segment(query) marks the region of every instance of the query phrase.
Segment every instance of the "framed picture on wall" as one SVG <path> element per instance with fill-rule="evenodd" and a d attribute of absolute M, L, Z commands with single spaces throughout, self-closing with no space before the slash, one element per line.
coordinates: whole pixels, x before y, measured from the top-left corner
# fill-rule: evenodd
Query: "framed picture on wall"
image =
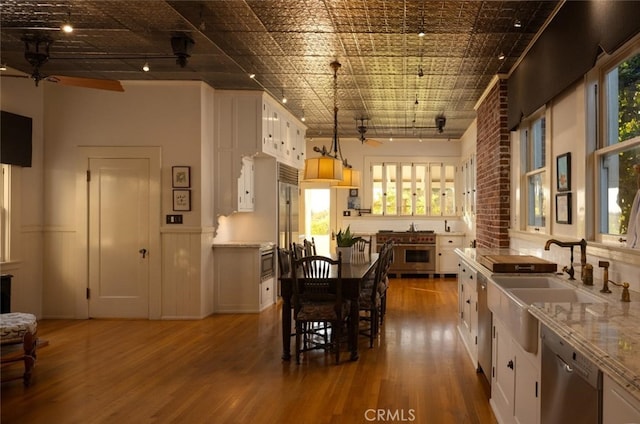
<path fill-rule="evenodd" d="M 172 166 L 172 187 L 177 188 L 190 188 L 190 166 Z"/>
<path fill-rule="evenodd" d="M 562 224 L 571 224 L 571 193 L 564 193 L 560 194 L 556 194 L 556 222 Z"/>
<path fill-rule="evenodd" d="M 566 153 L 557 157 L 557 191 L 562 192 L 571 190 L 571 153 Z"/>
<path fill-rule="evenodd" d="M 191 211 L 191 190 L 185 189 L 174 189 L 173 192 L 173 211 Z"/>

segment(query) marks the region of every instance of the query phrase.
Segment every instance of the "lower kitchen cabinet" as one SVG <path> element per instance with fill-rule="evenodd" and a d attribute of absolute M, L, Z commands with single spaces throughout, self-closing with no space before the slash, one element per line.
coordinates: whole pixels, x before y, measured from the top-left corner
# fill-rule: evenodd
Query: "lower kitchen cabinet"
<path fill-rule="evenodd" d="M 458 272 L 458 257 L 453 250 L 462 247 L 464 236 L 463 234 L 437 234 L 436 239 L 436 248 L 437 252 L 436 255 L 436 272 L 439 274 L 454 274 Z"/>
<path fill-rule="evenodd" d="M 466 262 L 459 258 L 457 265 L 458 267 L 458 294 L 459 298 L 458 325 L 458 330 L 476 369 L 478 365 L 477 359 L 478 351 L 477 343 L 478 325 L 478 311 L 477 306 L 478 302 L 477 287 L 477 271 Z"/>
<path fill-rule="evenodd" d="M 493 321 L 493 342 L 491 394 L 491 405 L 499 423 L 540 424 L 540 359 L 539 354 L 532 354 L 525 351 L 512 337 L 501 321 L 494 316 Z"/>
<path fill-rule="evenodd" d="M 640 402 L 635 398 L 623 387 L 606 374 L 603 374 L 603 423 L 609 424 L 640 423 Z"/>
<path fill-rule="evenodd" d="M 214 245 L 214 313 L 257 313 L 276 302 L 274 275 L 261 278 L 261 252 L 260 245 L 245 245 L 241 244 L 236 246 L 224 245 Z"/>

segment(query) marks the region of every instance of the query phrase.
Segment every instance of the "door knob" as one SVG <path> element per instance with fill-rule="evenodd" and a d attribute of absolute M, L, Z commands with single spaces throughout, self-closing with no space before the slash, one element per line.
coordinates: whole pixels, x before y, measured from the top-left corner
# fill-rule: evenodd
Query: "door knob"
<path fill-rule="evenodd" d="M 143 260 L 146 257 L 147 249 L 143 248 L 139 250 L 139 253 L 143 254 L 142 255 Z"/>

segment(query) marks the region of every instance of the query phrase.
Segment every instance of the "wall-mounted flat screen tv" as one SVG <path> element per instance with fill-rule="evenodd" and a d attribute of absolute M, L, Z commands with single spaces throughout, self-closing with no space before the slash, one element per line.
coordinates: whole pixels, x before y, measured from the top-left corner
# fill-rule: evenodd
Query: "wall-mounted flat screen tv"
<path fill-rule="evenodd" d="M 32 161 L 32 118 L 4 111 L 0 111 L 0 162 L 5 164 L 18 165 L 24 167 L 31 167 Z"/>

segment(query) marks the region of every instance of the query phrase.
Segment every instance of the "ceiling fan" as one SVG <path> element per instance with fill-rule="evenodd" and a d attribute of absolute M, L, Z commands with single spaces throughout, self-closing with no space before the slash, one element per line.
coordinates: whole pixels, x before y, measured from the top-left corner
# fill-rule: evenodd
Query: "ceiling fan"
<path fill-rule="evenodd" d="M 45 36 L 33 36 L 31 37 L 23 37 L 22 40 L 25 44 L 25 50 L 24 57 L 32 67 L 32 71 L 30 75 L 1 74 L 3 77 L 26 78 L 30 78 L 34 80 L 36 87 L 42 80 L 66 86 L 70 86 L 99 89 L 112 91 L 123 92 L 124 89 L 119 81 L 115 80 L 86 78 L 57 75 L 46 75 L 41 72 L 41 67 L 49 61 L 49 49 L 54 40 Z"/>
<path fill-rule="evenodd" d="M 377 147 L 383 144 L 378 140 L 366 138 L 365 135 L 367 131 L 366 122 L 368 118 L 358 118 L 359 124 L 357 127 L 358 132 L 360 136 L 359 139 L 361 143 L 373 147 Z"/>

